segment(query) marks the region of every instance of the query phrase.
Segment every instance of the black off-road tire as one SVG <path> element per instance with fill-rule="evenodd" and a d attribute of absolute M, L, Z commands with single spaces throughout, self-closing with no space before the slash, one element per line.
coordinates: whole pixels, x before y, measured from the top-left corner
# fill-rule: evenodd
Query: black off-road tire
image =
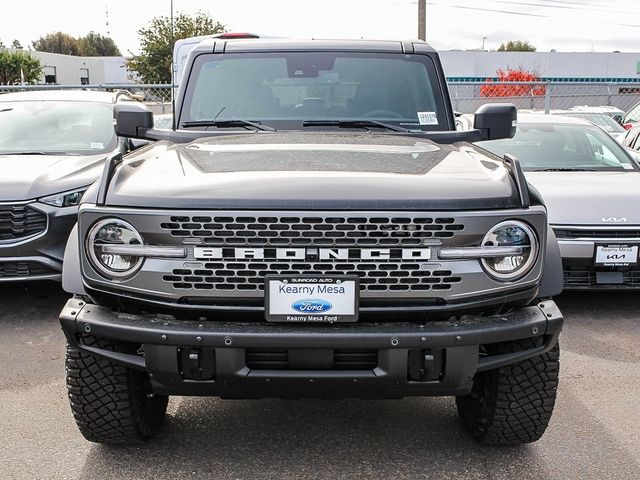
<path fill-rule="evenodd" d="M 125 368 L 67 345 L 66 354 L 66 375 L 69 400 L 75 420 L 83 436 L 89 441 L 113 445 L 125 445 L 141 443 L 151 437 L 158 429 L 165 415 L 168 401 L 168 396 L 153 395 L 148 376 L 145 372 Z M 82 338 L 83 343 L 89 346 L 125 353 L 135 353 L 130 346 L 92 337 Z"/>
<path fill-rule="evenodd" d="M 456 397 L 458 412 L 466 429 L 481 443 L 492 445 L 517 445 L 533 442 L 541 438 L 545 431 L 552 415 L 557 392 L 559 369 L 559 345 L 557 344 L 545 354 L 508 366 L 476 374 L 470 395 Z M 542 345 L 542 339 L 527 339 L 513 342 L 507 342 L 490 346 L 488 353 L 495 354 L 515 352 Z"/>

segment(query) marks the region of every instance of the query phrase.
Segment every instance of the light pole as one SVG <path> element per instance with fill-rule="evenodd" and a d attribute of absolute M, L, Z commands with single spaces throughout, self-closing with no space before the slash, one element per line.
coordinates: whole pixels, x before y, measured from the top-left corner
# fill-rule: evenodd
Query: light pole
<path fill-rule="evenodd" d="M 425 41 L 426 39 L 426 0 L 418 0 L 418 39 Z"/>

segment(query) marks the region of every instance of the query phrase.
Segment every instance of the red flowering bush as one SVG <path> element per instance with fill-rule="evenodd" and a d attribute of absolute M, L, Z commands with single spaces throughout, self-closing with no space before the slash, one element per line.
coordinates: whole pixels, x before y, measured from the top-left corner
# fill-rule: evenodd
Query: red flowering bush
<path fill-rule="evenodd" d="M 508 97 L 531 96 L 544 96 L 546 92 L 546 85 L 517 85 L 513 84 L 507 85 L 491 84 L 495 81 L 492 79 L 487 79 L 485 85 L 480 86 L 480 96 L 485 97 Z M 532 73 L 520 70 L 513 70 L 509 69 L 505 71 L 501 69 L 497 71 L 497 82 L 533 82 L 540 81 L 539 77 Z"/>

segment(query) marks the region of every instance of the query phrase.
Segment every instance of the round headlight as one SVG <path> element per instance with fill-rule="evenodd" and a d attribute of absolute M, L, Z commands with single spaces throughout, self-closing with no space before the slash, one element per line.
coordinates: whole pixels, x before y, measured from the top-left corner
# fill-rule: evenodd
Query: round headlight
<path fill-rule="evenodd" d="M 86 246 L 89 258 L 94 268 L 105 277 L 120 278 L 131 276 L 141 267 L 144 258 L 130 255 L 116 254 L 104 251 L 104 247 L 111 245 L 143 245 L 143 239 L 131 224 L 119 219 L 105 219 L 96 223 L 89 232 Z"/>
<path fill-rule="evenodd" d="M 505 256 L 486 258 L 482 258 L 482 264 L 490 275 L 499 280 L 511 281 L 520 278 L 528 273 L 535 263 L 539 250 L 537 238 L 532 228 L 521 221 L 504 221 L 497 225 L 483 238 L 482 246 L 489 246 L 520 247 L 520 251 L 516 254 Z"/>

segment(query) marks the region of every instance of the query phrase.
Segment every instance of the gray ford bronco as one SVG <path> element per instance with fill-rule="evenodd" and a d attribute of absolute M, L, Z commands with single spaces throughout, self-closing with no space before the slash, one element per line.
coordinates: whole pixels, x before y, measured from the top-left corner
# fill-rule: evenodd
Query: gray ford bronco
<path fill-rule="evenodd" d="M 211 395 L 226 398 L 250 398 L 455 396 L 462 423 L 480 443 L 517 444 L 539 440 L 551 418 L 558 382 L 558 338 L 564 320 L 551 298 L 562 289 L 561 259 L 541 197 L 525 181 L 517 159 L 481 153 L 469 141 L 512 137 L 517 122 L 514 105 L 485 105 L 477 111 L 474 130 L 458 133 L 439 56 L 425 42 L 246 40 L 205 39 L 190 52 L 176 97 L 173 129 L 154 130 L 152 113 L 142 104 L 119 105 L 114 113 L 117 135 L 157 141 L 124 157 L 115 154 L 107 163 L 101 180 L 83 196 L 77 225 L 67 244 L 63 276 L 64 288 L 73 295 L 60 315 L 68 346 L 65 366 L 71 408 L 83 436 L 94 442 L 125 444 L 146 440 L 160 428 L 170 395 Z"/>

